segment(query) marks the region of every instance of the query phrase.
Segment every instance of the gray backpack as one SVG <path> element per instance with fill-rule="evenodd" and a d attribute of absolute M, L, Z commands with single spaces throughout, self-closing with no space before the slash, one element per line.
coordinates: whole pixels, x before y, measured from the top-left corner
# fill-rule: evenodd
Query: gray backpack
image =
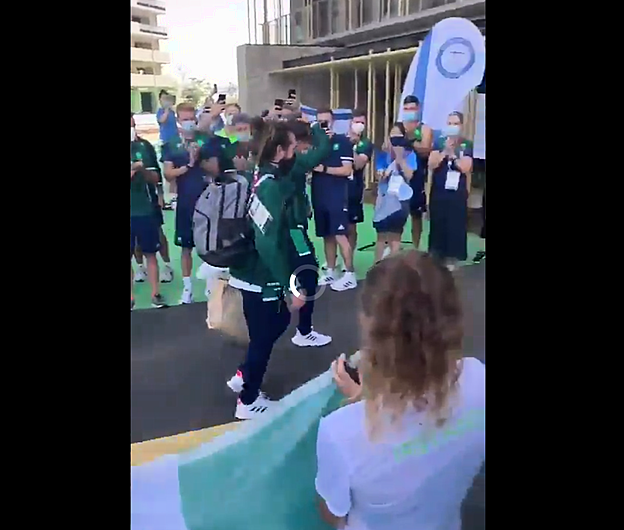
<path fill-rule="evenodd" d="M 223 268 L 240 267 L 254 250 L 253 235 L 253 230 L 247 215 L 247 208 L 250 186 L 248 181 L 245 177 L 234 172 L 227 172 L 210 183 L 197 200 L 193 220 L 193 237 L 197 252 L 201 259 L 210 265 Z"/>

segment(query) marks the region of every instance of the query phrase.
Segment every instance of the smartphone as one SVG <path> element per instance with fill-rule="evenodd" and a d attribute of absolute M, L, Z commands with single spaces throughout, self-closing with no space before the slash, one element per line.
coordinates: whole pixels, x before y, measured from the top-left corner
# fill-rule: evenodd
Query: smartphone
<path fill-rule="evenodd" d="M 319 125 L 322 129 L 327 130 L 329 129 L 329 123 L 326 121 L 321 121 L 320 120 Z"/>
<path fill-rule="evenodd" d="M 219 94 L 218 96 L 217 103 L 221 104 L 225 104 L 226 100 L 226 94 Z"/>
<path fill-rule="evenodd" d="M 278 98 L 274 100 L 274 105 L 276 109 L 277 110 L 282 110 L 284 104 L 284 100 L 279 98 Z"/>
<path fill-rule="evenodd" d="M 295 89 L 290 89 L 288 92 L 288 99 L 293 99 L 293 100 L 297 98 L 296 91 Z"/>

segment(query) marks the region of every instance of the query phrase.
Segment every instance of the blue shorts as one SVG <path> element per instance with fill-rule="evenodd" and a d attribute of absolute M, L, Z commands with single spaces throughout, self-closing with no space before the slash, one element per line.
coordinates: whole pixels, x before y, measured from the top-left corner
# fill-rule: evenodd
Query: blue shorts
<path fill-rule="evenodd" d="M 162 210 L 158 204 L 159 203 L 154 203 L 155 213 L 156 223 L 157 221 L 158 226 L 162 226 L 164 223 L 164 219 L 163 215 Z"/>
<path fill-rule="evenodd" d="M 321 204 L 316 204 L 313 209 L 314 211 L 314 218 L 316 230 L 316 236 L 324 238 L 339 235 L 345 235 L 347 232 L 347 227 L 349 223 L 349 215 L 348 208 L 340 206 Z"/>
<path fill-rule="evenodd" d="M 408 218 L 408 211 L 409 209 L 407 204 L 405 204 L 402 209 L 395 212 L 381 221 L 373 222 L 373 226 L 378 233 L 387 233 L 402 234 Z"/>
<path fill-rule="evenodd" d="M 422 218 L 423 213 L 426 213 L 427 209 L 426 203 L 425 182 L 426 177 L 419 173 L 415 173 L 409 183 L 413 191 L 413 194 L 409 202 L 410 215 L 416 218 Z"/>
<path fill-rule="evenodd" d="M 364 220 L 364 212 L 363 205 L 362 201 L 358 200 L 350 200 L 348 206 L 348 212 L 349 224 L 353 224 L 362 223 Z"/>
<path fill-rule="evenodd" d="M 193 218 L 194 210 L 181 207 L 178 204 L 175 217 L 175 244 L 183 248 L 187 248 L 191 249 L 194 248 L 193 231 Z"/>
<path fill-rule="evenodd" d="M 133 254 L 138 244 L 144 254 L 154 254 L 160 250 L 160 233 L 158 224 L 154 216 L 137 216 L 135 217 L 130 217 L 131 239 L 131 257 Z"/>

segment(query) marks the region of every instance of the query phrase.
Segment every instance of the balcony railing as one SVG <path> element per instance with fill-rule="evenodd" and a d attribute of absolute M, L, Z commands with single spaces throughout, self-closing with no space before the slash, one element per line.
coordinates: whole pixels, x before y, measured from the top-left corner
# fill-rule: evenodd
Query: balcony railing
<path fill-rule="evenodd" d="M 161 14 L 165 14 L 166 10 L 166 3 L 162 0 L 131 0 L 131 6 L 139 9 L 143 9 L 151 12 Z"/>
<path fill-rule="evenodd" d="M 138 35 L 146 37 L 150 37 L 156 39 L 168 39 L 168 33 L 166 27 L 154 26 L 131 21 L 131 35 Z"/>
<path fill-rule="evenodd" d="M 170 57 L 169 53 L 157 50 L 153 50 L 145 49 L 141 48 L 131 47 L 131 61 L 145 62 L 150 63 L 166 64 L 170 63 Z"/>
<path fill-rule="evenodd" d="M 355 30 L 391 19 L 407 16 L 461 2 L 463 0 L 317 0 L 289 14 L 259 25 L 251 38 L 257 44 L 303 44 L 332 35 Z"/>
<path fill-rule="evenodd" d="M 175 82 L 167 76 L 163 75 L 141 74 L 131 73 L 131 87 L 142 88 L 167 88 L 175 86 Z"/>

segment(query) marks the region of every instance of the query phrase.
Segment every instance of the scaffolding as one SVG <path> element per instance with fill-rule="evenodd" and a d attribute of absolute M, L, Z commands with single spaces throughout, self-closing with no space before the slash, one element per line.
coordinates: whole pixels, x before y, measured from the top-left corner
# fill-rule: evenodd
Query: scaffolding
<path fill-rule="evenodd" d="M 369 138 L 374 145 L 379 148 L 386 138 L 393 123 L 397 118 L 401 104 L 401 97 L 406 75 L 418 47 L 396 50 L 389 49 L 380 53 L 369 53 L 355 57 L 335 60 L 331 58 L 325 62 L 271 71 L 269 76 L 285 76 L 300 77 L 310 73 L 327 72 L 329 76 L 329 92 L 326 99 L 332 108 L 365 108 L 367 115 L 367 129 Z M 467 138 L 472 139 L 474 134 L 476 111 L 476 94 L 474 90 L 467 98 L 461 111 L 465 113 L 465 133 Z M 375 179 L 374 164 L 368 164 L 365 176 L 367 190 L 371 187 Z M 305 103 L 305 89 L 300 96 Z"/>

